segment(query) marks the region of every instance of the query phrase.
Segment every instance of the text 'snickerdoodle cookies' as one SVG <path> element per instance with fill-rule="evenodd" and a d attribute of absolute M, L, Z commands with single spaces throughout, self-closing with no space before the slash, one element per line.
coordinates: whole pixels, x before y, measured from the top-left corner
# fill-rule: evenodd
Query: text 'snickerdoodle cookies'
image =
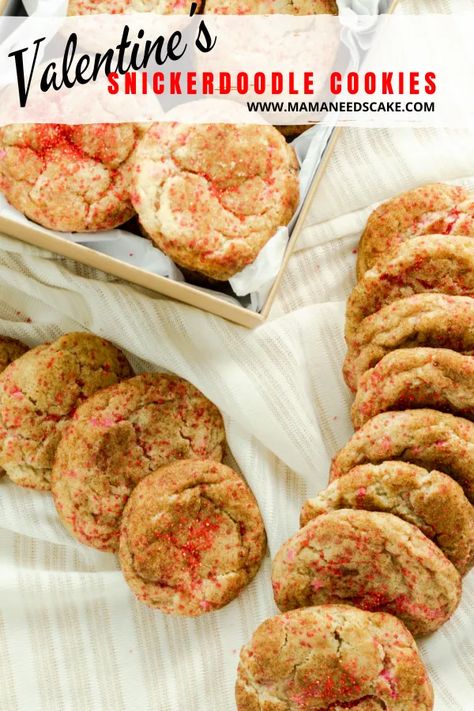
<path fill-rule="evenodd" d="M 132 200 L 146 234 L 179 265 L 217 280 L 226 280 L 252 262 L 279 227 L 289 223 L 297 207 L 299 194 L 298 165 L 294 151 L 274 128 L 269 126 L 211 124 L 207 125 L 188 125 L 164 123 L 154 125 L 142 140 L 136 154 Z"/>
<path fill-rule="evenodd" d="M 448 239 L 443 235 L 428 235 L 430 236 L 415 237 L 401 244 L 396 254 L 389 261 L 366 272 L 354 289 L 347 303 L 346 320 L 346 338 L 349 348 L 357 338 L 358 330 L 363 320 L 391 302 L 419 293 L 433 292 L 464 296 L 474 296 L 474 242 L 471 237 L 452 236 Z"/>
<path fill-rule="evenodd" d="M 474 194 L 459 186 L 453 186 L 439 183 L 427 185 L 413 189 L 383 203 L 370 216 L 358 248 L 357 276 L 360 280 L 367 270 L 387 260 L 400 246 L 403 242 L 416 236 L 430 234 L 455 235 L 474 236 Z"/>
<path fill-rule="evenodd" d="M 367 421 L 335 456 L 332 462 L 330 476 L 331 481 L 346 474 L 356 466 L 368 463 L 376 464 L 388 460 L 404 460 L 428 469 L 435 468 L 449 475 L 461 485 L 467 498 L 474 504 L 474 423 L 466 419 L 435 410 L 423 409 L 384 412 Z"/>
<path fill-rule="evenodd" d="M 417 527 L 389 513 L 344 509 L 319 516 L 312 520 L 282 546 L 274 559 L 272 574 L 275 602 L 282 611 L 319 604 L 344 602 L 369 610 L 386 611 L 399 617 L 413 634 L 422 635 L 435 631 L 451 616 L 459 603 L 461 592 L 461 579 L 457 570 L 433 542 L 426 537 Z"/>
<path fill-rule="evenodd" d="M 51 471 L 57 447 L 63 430 L 80 403 L 98 390 L 132 375 L 131 368 L 121 351 L 107 341 L 89 333 L 69 333 L 50 344 L 41 345 L 27 352 L 8 366 L 0 376 L 0 464 L 15 483 L 27 487 L 46 490 L 50 488 Z"/>
<path fill-rule="evenodd" d="M 139 135 L 139 129 L 131 124 L 99 124 L 70 126 L 55 124 L 29 124 L 25 125 L 12 125 L 0 128 L 0 188 L 10 204 L 32 220 L 49 229 L 67 232 L 99 231 L 115 228 L 130 219 L 135 214 L 130 198 L 131 160 Z"/>
<path fill-rule="evenodd" d="M 472 566 L 474 551 L 474 509 L 457 483 L 447 475 L 436 471 L 430 471 L 408 463 L 396 461 L 387 461 L 376 465 L 368 464 L 358 466 L 342 477 L 337 479 L 316 497 L 307 501 L 301 510 L 301 526 L 318 516 L 338 509 L 357 509 L 391 513 L 416 526 L 429 538 L 433 540 L 463 576 Z"/>
<path fill-rule="evenodd" d="M 344 365 L 344 374 L 347 384 L 355 393 L 360 376 L 379 362 L 388 352 L 401 348 L 420 346 L 449 348 L 467 354 L 474 352 L 474 299 L 469 297 L 455 296 L 433 293 L 422 293 L 392 302 L 362 321 L 348 351 Z"/>
<path fill-rule="evenodd" d="M 392 711 L 431 711 L 433 707 L 433 694 L 432 687 L 412 636 L 397 618 L 381 612 L 367 612 L 345 605 L 324 605 L 293 611 L 268 619 L 259 626 L 248 643 L 241 650 L 236 689 L 237 711 L 308 711 L 353 708 L 363 711 L 378 711 L 385 709 Z"/>
<path fill-rule="evenodd" d="M 220 608 L 234 599 L 256 574 L 266 550 L 266 539 L 262 518 L 255 498 L 243 479 L 227 466 L 211 461 L 182 461 L 164 467 L 141 481 L 131 495 L 123 516 L 120 541 L 120 563 L 127 582 L 140 601 L 173 615 L 195 616 Z"/>
<path fill-rule="evenodd" d="M 156 373 L 140 375 L 98 393 L 79 408 L 64 435 L 58 450 L 53 473 L 52 488 L 54 499 L 60 518 L 71 533 L 83 543 L 102 550 L 116 551 L 119 541 L 119 526 L 124 507 L 132 490 L 140 480 L 160 467 L 177 459 L 209 459 L 221 461 L 225 444 L 225 433 L 222 418 L 217 408 L 190 383 L 176 376 Z"/>
<path fill-rule="evenodd" d="M 380 412 L 424 407 L 432 408 L 452 413 L 474 420 L 474 357 L 463 355 L 449 349 L 427 348 L 398 349 L 387 354 L 374 368 L 368 371 L 360 378 L 357 393 L 350 413 L 355 430 Z"/>

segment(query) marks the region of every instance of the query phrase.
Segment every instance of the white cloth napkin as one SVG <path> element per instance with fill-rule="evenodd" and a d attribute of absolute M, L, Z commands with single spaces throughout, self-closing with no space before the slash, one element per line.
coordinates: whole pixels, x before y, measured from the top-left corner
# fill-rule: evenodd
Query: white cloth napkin
<path fill-rule="evenodd" d="M 225 413 L 229 444 L 237 463 L 257 497 L 265 520 L 271 556 L 297 528 L 299 508 L 306 497 L 326 486 L 329 458 L 350 436 L 349 408 L 351 399 L 341 375 L 345 299 L 354 283 L 355 248 L 366 218 L 376 203 L 398 192 L 429 181 L 444 180 L 474 186 L 474 131 L 406 130 L 345 130 L 318 192 L 298 246 L 287 271 L 270 322 L 253 332 L 120 282 L 92 270 L 0 236 L 0 332 L 34 344 L 73 329 L 87 329 L 108 338 L 127 350 L 137 370 L 168 369 L 191 380 Z M 232 711 L 235 707 L 233 690 L 239 650 L 262 620 L 276 613 L 272 598 L 269 555 L 254 582 L 238 599 L 222 610 L 194 620 L 167 617 L 136 602 L 124 583 L 113 556 L 94 551 L 73 541 L 59 524 L 50 496 L 17 488 L 4 477 L 0 483 L 0 711 Z M 462 604 L 450 622 L 420 645 L 436 690 L 436 711 L 471 711 L 474 694 L 474 573 L 465 578 Z M 431 11 L 446 11 L 445 0 L 417 2 Z"/>

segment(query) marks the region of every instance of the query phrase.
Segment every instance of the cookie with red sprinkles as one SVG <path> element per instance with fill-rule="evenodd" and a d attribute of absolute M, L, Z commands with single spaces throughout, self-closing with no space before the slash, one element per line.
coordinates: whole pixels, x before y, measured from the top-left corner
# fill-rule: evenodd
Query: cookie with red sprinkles
<path fill-rule="evenodd" d="M 361 711 L 431 711 L 433 707 L 433 693 L 432 686 L 414 640 L 402 622 L 388 613 L 363 611 L 347 605 L 323 605 L 291 611 L 266 620 L 257 628 L 249 642 L 241 649 L 236 686 L 237 711 L 341 711 L 346 708 Z"/>
<path fill-rule="evenodd" d="M 0 376 L 0 464 L 14 483 L 30 488 L 45 490 L 50 488 L 51 471 L 56 450 L 64 428 L 82 402 L 98 390 L 132 375 L 130 366 L 122 352 L 108 341 L 89 333 L 68 333 L 50 344 L 41 345 L 25 353 L 8 366 Z"/>
<path fill-rule="evenodd" d="M 134 165 L 132 200 L 145 234 L 181 267 L 224 282 L 254 261 L 263 247 L 279 228 L 289 223 L 297 207 L 299 198 L 298 165 L 295 153 L 275 128 L 265 125 L 241 125 L 213 124 L 193 125 L 158 123 L 151 127 L 137 149 Z"/>
<path fill-rule="evenodd" d="M 369 370 L 360 378 L 356 395 L 351 412 L 352 422 L 356 430 L 371 418 L 384 411 L 410 409 L 426 407 L 450 412 L 474 421 L 474 356 L 463 355 L 449 349 L 437 348 L 412 348 L 397 350 L 387 354 L 375 367 Z"/>
<path fill-rule="evenodd" d="M 390 513 L 347 509 L 342 509 L 321 515 L 309 522 L 281 547 L 273 562 L 272 576 L 275 601 L 281 611 L 327 603 L 348 603 L 365 610 L 388 612 L 400 618 L 414 635 L 423 635 L 434 631 L 446 622 L 456 609 L 461 596 L 461 577 L 457 570 L 436 545 L 415 526 Z"/>
<path fill-rule="evenodd" d="M 453 235 L 474 236 L 474 193 L 460 186 L 438 183 L 425 185 L 406 192 L 383 203 L 371 214 L 361 239 L 358 251 L 357 268 L 357 276 L 360 280 L 367 270 L 387 260 L 389 255 L 396 252 L 402 243 L 417 235 L 440 234 L 447 236 Z"/>
<path fill-rule="evenodd" d="M 138 12 L 147 12 L 159 14 L 188 14 L 191 7 L 191 0 L 157 0 L 69 0 L 68 5 L 68 15 L 73 16 L 78 15 L 101 14 L 132 14 Z M 197 5 L 200 6 L 201 2 L 197 1 Z"/>
<path fill-rule="evenodd" d="M 422 293 L 392 302 L 362 321 L 348 350 L 343 369 L 345 379 L 352 391 L 356 391 L 359 378 L 365 372 L 376 365 L 388 352 L 401 348 L 420 346 L 448 348 L 466 354 L 474 353 L 474 299 L 470 297 L 454 296 L 432 293 Z"/>
<path fill-rule="evenodd" d="M 330 481 L 345 475 L 356 466 L 368 463 L 376 464 L 388 460 L 403 460 L 427 469 L 434 468 L 449 475 L 461 485 L 467 498 L 474 504 L 474 423 L 466 419 L 435 410 L 422 408 L 414 410 L 392 411 L 379 414 L 366 422 L 334 457 L 331 464 Z"/>
<path fill-rule="evenodd" d="M 387 461 L 379 464 L 366 464 L 354 467 L 350 472 L 337 479 L 314 498 L 307 500 L 302 508 L 300 522 L 302 527 L 319 515 L 341 509 L 357 509 L 391 513 L 416 526 L 429 538 L 434 541 L 463 576 L 474 565 L 474 509 L 457 483 L 447 475 L 434 470 L 430 471 L 409 463 L 397 461 Z"/>
<path fill-rule="evenodd" d="M 70 126 L 55 124 L 16 124 L 0 128 L 0 190 L 11 205 L 33 221 L 49 229 L 65 232 L 93 232 L 115 228 L 130 219 L 135 213 L 130 198 L 131 160 L 142 129 L 131 124 L 102 124 Z"/>
<path fill-rule="evenodd" d="M 119 558 L 126 581 L 139 600 L 170 615 L 196 616 L 221 608 L 235 598 L 257 573 L 266 550 L 266 538 L 262 518 L 255 498 L 243 479 L 229 467 L 213 461 L 187 461 L 171 463 L 143 479 L 134 490 L 125 509 L 121 527 Z"/>
<path fill-rule="evenodd" d="M 448 239 L 443 235 L 430 235 L 413 238 L 400 244 L 396 254 L 387 262 L 373 268 L 366 273 L 353 290 L 348 300 L 346 314 L 346 339 L 349 347 L 357 340 L 358 330 L 363 320 L 376 312 L 386 305 L 400 299 L 419 293 L 435 292 L 451 295 L 474 297 L 474 242 L 471 237 L 452 236 Z"/>
<path fill-rule="evenodd" d="M 336 0 L 227 0 L 223 2 L 220 0 L 206 0 L 205 7 L 205 13 L 212 14 L 226 14 L 233 15 L 254 14 L 258 15 L 275 14 L 307 15 L 320 14 L 329 14 L 338 15 L 338 9 Z"/>
<path fill-rule="evenodd" d="M 78 408 L 63 437 L 56 456 L 52 479 L 52 493 L 59 516 L 66 527 L 76 539 L 90 546 L 107 551 L 115 551 L 118 547 L 120 522 L 125 505 L 132 491 L 140 480 L 162 466 L 175 460 L 188 459 L 222 460 L 225 444 L 225 432 L 222 418 L 217 408 L 198 390 L 190 383 L 176 376 L 162 373 L 149 373 L 137 376 L 98 393 Z"/>

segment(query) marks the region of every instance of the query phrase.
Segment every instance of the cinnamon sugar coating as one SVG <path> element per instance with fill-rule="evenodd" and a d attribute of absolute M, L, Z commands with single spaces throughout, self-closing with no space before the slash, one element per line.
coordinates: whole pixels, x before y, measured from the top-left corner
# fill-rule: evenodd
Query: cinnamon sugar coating
<path fill-rule="evenodd" d="M 185 125 L 162 123 L 153 125 L 140 143 L 135 160 L 132 200 L 146 234 L 180 266 L 217 280 L 226 280 L 254 261 L 263 247 L 279 228 L 288 224 L 296 209 L 299 195 L 298 166 L 294 151 L 274 127 L 268 126 L 214 124 L 210 125 Z"/>
<path fill-rule="evenodd" d="M 237 711 L 340 711 L 349 708 L 359 711 L 379 711 L 384 708 L 393 711 L 431 711 L 433 707 L 433 693 L 430 681 L 412 636 L 398 619 L 382 612 L 366 612 L 347 605 L 323 605 L 292 611 L 268 619 L 259 626 L 248 643 L 241 650 L 236 689 Z"/>
<path fill-rule="evenodd" d="M 82 543 L 106 551 L 114 551 L 118 548 L 120 522 L 124 507 L 132 490 L 140 480 L 162 466 L 178 459 L 202 459 L 221 461 L 225 444 L 225 433 L 222 418 L 217 408 L 190 383 L 178 377 L 161 373 L 151 373 L 137 376 L 98 393 L 81 406 L 65 432 L 57 453 L 52 478 L 52 492 L 59 516 L 72 535 Z"/>
<path fill-rule="evenodd" d="M 15 483 L 30 488 L 48 490 L 55 453 L 64 428 L 82 401 L 97 391 L 131 375 L 132 371 L 125 357 L 120 350 L 107 341 L 89 333 L 68 333 L 50 344 L 41 345 L 27 352 L 8 366 L 0 376 L 0 464 Z"/>
<path fill-rule="evenodd" d="M 430 235 L 419 237 L 414 237 L 400 244 L 396 254 L 386 262 L 369 270 L 354 288 L 348 300 L 346 314 L 346 338 L 349 348 L 357 337 L 358 330 L 362 321 L 386 305 L 400 299 L 419 293 L 434 292 L 462 296 L 474 296 L 474 242 L 470 237 L 452 236 L 448 239 L 443 235 Z"/>
<path fill-rule="evenodd" d="M 131 124 L 102 124 L 70 126 L 55 124 L 26 124 L 22 125 L 11 125 L 0 128 L 0 189 L 10 204 L 32 220 L 49 229 L 67 232 L 92 232 L 114 228 L 124 223 L 135 214 L 130 198 L 131 160 L 141 129 Z"/>
<path fill-rule="evenodd" d="M 419 346 L 448 348 L 466 354 L 472 354 L 474 350 L 474 298 L 431 293 L 422 293 L 392 302 L 362 321 L 347 352 L 343 370 L 346 382 L 355 393 L 360 376 L 375 365 L 389 352 L 402 348 Z"/>
<path fill-rule="evenodd" d="M 448 412 L 474 420 L 474 357 L 463 355 L 449 349 L 437 348 L 413 348 L 397 350 L 387 354 L 375 367 L 369 370 L 360 378 L 357 393 L 351 412 L 353 425 L 356 430 L 370 419 L 381 412 L 426 407 Z"/>
<path fill-rule="evenodd" d="M 253 494 L 240 476 L 227 466 L 211 461 L 188 461 L 171 463 L 141 481 L 131 495 L 123 516 L 120 541 L 120 563 L 127 582 L 138 599 L 150 606 L 172 615 L 197 616 L 224 606 L 237 596 L 256 574 L 266 550 L 266 539 L 262 518 Z"/>
<path fill-rule="evenodd" d="M 0 373 L 4 371 L 7 366 L 30 349 L 27 346 L 18 340 L 4 336 L 0 336 Z"/>
<path fill-rule="evenodd" d="M 370 215 L 366 228 L 361 238 L 358 250 L 357 269 L 357 278 L 361 279 L 367 270 L 385 261 L 396 252 L 402 243 L 418 235 L 436 234 L 474 236 L 474 193 L 462 187 L 437 183 L 422 186 L 406 192 L 383 203 Z"/>
<path fill-rule="evenodd" d="M 459 602 L 461 593 L 461 578 L 457 570 L 432 541 L 427 538 L 418 528 L 390 513 L 345 509 L 341 509 L 316 517 L 301 529 L 280 548 L 273 562 L 272 576 L 275 600 L 281 611 L 320 604 L 345 602 L 367 610 L 388 612 L 400 618 L 414 635 L 423 635 L 435 631 L 453 614 Z"/>
<path fill-rule="evenodd" d="M 457 483 L 447 475 L 436 471 L 430 471 L 408 463 L 397 461 L 387 461 L 379 464 L 366 464 L 354 467 L 349 473 L 337 479 L 314 498 L 307 500 L 302 508 L 300 522 L 302 526 L 318 516 L 339 509 L 357 509 L 391 513 L 416 526 L 429 538 L 434 541 L 463 576 L 474 565 L 474 509 Z"/>
<path fill-rule="evenodd" d="M 388 460 L 402 460 L 418 465 L 427 469 L 434 468 L 447 474 L 461 485 L 467 498 L 474 504 L 474 423 L 468 420 L 435 410 L 422 408 L 414 410 L 392 411 L 379 414 L 366 422 L 334 457 L 331 464 L 330 481 L 342 476 L 358 465 L 369 463 L 375 464 Z"/>

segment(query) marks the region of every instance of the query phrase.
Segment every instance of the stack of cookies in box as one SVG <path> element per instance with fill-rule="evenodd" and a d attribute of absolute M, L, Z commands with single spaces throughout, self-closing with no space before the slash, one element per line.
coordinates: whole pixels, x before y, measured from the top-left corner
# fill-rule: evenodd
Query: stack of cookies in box
<path fill-rule="evenodd" d="M 225 451 L 225 429 L 219 410 L 192 384 L 176 376 L 164 373 L 146 373 L 135 376 L 124 354 L 116 346 L 90 333 L 71 333 L 31 349 L 16 341 L 0 338 L 0 465 L 15 484 L 45 492 L 51 491 L 61 521 L 76 540 L 102 551 L 117 552 L 124 577 L 137 598 L 169 614 L 195 616 L 220 608 L 235 598 L 257 573 L 266 549 L 264 525 L 256 500 L 243 478 L 222 462 Z"/>

